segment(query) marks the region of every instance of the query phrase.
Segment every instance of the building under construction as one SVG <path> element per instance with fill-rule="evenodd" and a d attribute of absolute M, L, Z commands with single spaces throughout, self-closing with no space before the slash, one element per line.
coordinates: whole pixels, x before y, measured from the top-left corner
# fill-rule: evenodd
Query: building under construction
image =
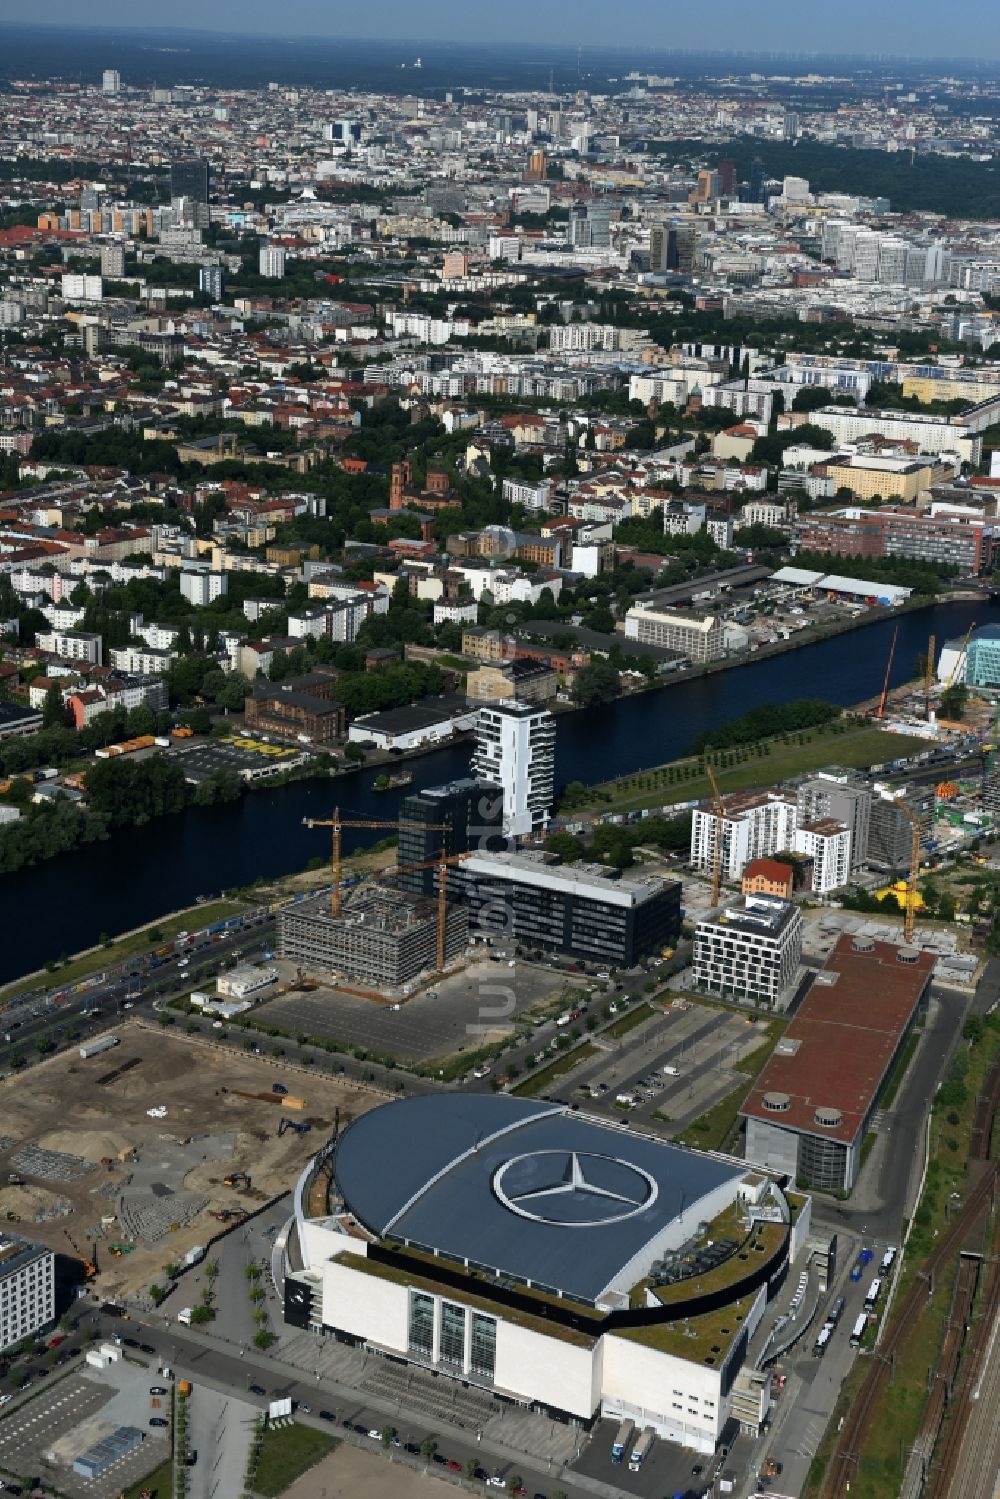
<path fill-rule="evenodd" d="M 438 907 L 435 900 L 375 884 L 365 884 L 344 895 L 340 915 L 332 915 L 329 897 L 319 896 L 284 907 L 278 914 L 279 954 L 311 971 L 325 971 L 377 989 L 400 988 L 437 964 Z M 449 904 L 444 925 L 444 959 L 446 963 L 464 952 L 468 934 L 468 917 L 463 907 Z"/>

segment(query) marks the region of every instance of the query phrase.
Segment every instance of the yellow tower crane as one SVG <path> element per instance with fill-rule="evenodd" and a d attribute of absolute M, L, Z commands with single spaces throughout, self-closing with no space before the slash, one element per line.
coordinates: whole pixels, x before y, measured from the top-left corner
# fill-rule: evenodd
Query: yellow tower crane
<path fill-rule="evenodd" d="M 946 692 L 954 683 L 959 666 L 965 661 L 968 647 L 972 632 L 976 627 L 976 622 L 972 621 L 966 633 L 962 645 L 951 668 L 945 687 Z"/>
<path fill-rule="evenodd" d="M 924 676 L 924 697 L 925 719 L 930 719 L 930 698 L 935 666 L 936 646 L 936 636 L 932 633 L 929 638 L 925 663 Z"/>
<path fill-rule="evenodd" d="M 725 816 L 725 805 L 715 776 L 711 766 L 706 763 L 706 773 L 712 788 L 716 822 L 716 830 L 713 849 L 711 879 L 711 902 L 713 910 L 718 904 L 721 889 L 723 825 Z"/>
<path fill-rule="evenodd" d="M 332 819 L 322 819 L 303 818 L 303 824 L 308 828 L 330 828 L 332 832 L 332 845 L 331 862 L 333 886 L 331 894 L 331 915 L 338 918 L 341 914 L 342 899 L 341 895 L 342 873 L 341 835 L 344 828 L 394 829 L 408 829 L 415 828 L 434 831 L 447 831 L 451 825 L 416 822 L 391 821 L 382 819 L 362 819 L 342 818 L 339 807 L 334 809 Z"/>
<path fill-rule="evenodd" d="M 917 880 L 919 875 L 921 834 L 921 826 L 919 817 L 904 800 L 896 802 L 911 823 L 911 845 L 904 913 L 904 939 L 907 944 L 912 943 L 914 937 L 917 897 Z"/>
<path fill-rule="evenodd" d="M 448 855 L 442 849 L 436 858 L 404 866 L 397 866 L 378 872 L 373 878 L 390 879 L 398 875 L 432 868 L 438 870 L 437 901 L 436 966 L 439 973 L 444 972 L 446 947 L 447 899 L 447 879 L 449 866 L 461 863 L 474 855 L 471 851 Z"/>

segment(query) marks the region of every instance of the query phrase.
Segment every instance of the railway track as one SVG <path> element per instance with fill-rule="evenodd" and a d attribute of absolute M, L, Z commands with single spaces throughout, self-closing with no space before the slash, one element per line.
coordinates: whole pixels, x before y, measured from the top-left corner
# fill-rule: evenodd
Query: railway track
<path fill-rule="evenodd" d="M 844 1499 L 854 1475 L 881 1395 L 889 1380 L 894 1360 L 906 1345 L 937 1277 L 945 1270 L 993 1196 L 998 1174 L 997 1164 L 990 1161 L 995 1118 L 1000 1098 L 1000 1057 L 991 1070 L 977 1104 L 970 1140 L 970 1161 L 989 1162 L 958 1211 L 943 1230 L 935 1248 L 901 1300 L 896 1305 L 893 1320 L 877 1353 L 871 1358 L 869 1371 L 844 1421 L 824 1477 L 820 1499 Z M 946 1475 L 948 1471 L 942 1463 L 939 1473 Z"/>

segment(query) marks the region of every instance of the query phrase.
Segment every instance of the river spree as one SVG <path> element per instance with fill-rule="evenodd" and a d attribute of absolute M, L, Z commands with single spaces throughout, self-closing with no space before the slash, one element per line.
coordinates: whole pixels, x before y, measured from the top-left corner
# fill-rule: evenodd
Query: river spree
<path fill-rule="evenodd" d="M 1 878 L 4 941 L 0 945 L 0 982 L 42 966 L 47 960 L 94 944 L 101 932 L 116 934 L 227 888 L 295 871 L 328 851 L 328 833 L 304 829 L 302 818 L 327 816 L 334 802 L 357 816 L 392 819 L 407 792 L 467 773 L 471 747 L 464 743 L 409 761 L 415 784 L 405 791 L 373 792 L 374 771 L 361 771 L 331 783 L 307 782 L 249 794 L 237 803 L 205 809 L 193 808 L 179 816 L 116 832 L 112 839 Z M 899 626 L 892 678 L 897 685 L 914 675 L 916 658 L 933 632 L 939 642 L 965 633 L 971 623 L 1000 623 L 1000 609 L 978 602 L 942 604 L 878 622 L 835 638 L 590 711 L 565 714 L 558 719 L 556 785 L 573 780 L 593 783 L 648 767 L 683 754 L 697 735 L 756 706 L 815 696 L 846 705 L 875 696 L 881 690 L 893 628 Z M 345 851 L 379 835 L 344 833 Z"/>

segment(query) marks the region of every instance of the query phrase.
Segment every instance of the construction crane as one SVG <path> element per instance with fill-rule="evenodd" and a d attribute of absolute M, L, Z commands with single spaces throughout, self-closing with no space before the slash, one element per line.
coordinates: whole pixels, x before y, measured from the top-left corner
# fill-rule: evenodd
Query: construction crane
<path fill-rule="evenodd" d="M 882 691 L 875 717 L 880 720 L 884 717 L 888 696 L 891 672 L 895 651 L 898 632 L 898 622 L 894 629 L 885 675 Z"/>
<path fill-rule="evenodd" d="M 924 669 L 924 697 L 925 719 L 930 719 L 930 698 L 934 672 L 934 667 L 936 652 L 936 636 L 932 633 L 929 638 Z"/>
<path fill-rule="evenodd" d="M 949 690 L 954 684 L 958 668 L 965 660 L 968 646 L 971 635 L 976 626 L 976 622 L 974 620 L 970 625 L 963 640 L 962 645 L 953 663 L 946 682 L 945 691 Z"/>
<path fill-rule="evenodd" d="M 911 845 L 908 877 L 906 887 L 904 918 L 904 941 L 908 944 L 912 943 L 914 935 L 917 894 L 917 881 L 920 863 L 921 825 L 918 815 L 905 800 L 899 799 L 897 804 L 911 823 Z"/>
<path fill-rule="evenodd" d="M 331 914 L 334 918 L 341 916 L 341 836 L 343 828 L 391 829 L 395 828 L 404 829 L 417 828 L 422 830 L 447 831 L 451 824 L 417 823 L 379 819 L 361 819 L 341 818 L 339 807 L 334 809 L 332 818 L 324 820 L 308 818 L 303 818 L 303 825 L 310 829 L 329 827 L 332 831 L 332 854 L 331 859 L 333 886 L 331 894 Z"/>
<path fill-rule="evenodd" d="M 716 830 L 713 848 L 711 878 L 711 905 L 713 910 L 718 904 L 721 889 L 723 824 L 725 816 L 725 805 L 714 773 L 710 765 L 706 763 L 706 770 L 713 794 L 716 823 Z"/>
<path fill-rule="evenodd" d="M 389 879 L 401 874 L 430 869 L 438 870 L 437 897 L 436 968 L 439 973 L 444 972 L 446 951 L 447 893 L 447 882 L 448 866 L 462 862 L 473 856 L 471 851 L 448 855 L 442 849 L 437 858 L 378 872 L 375 878 Z"/>

